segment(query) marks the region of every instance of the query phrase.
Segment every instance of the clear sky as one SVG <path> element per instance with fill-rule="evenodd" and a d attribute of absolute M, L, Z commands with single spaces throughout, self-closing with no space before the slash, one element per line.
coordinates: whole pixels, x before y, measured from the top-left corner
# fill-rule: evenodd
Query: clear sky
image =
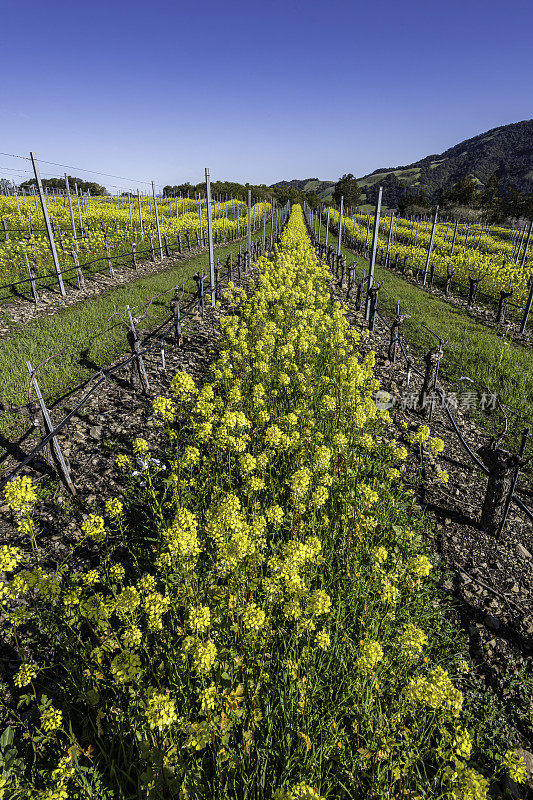
<path fill-rule="evenodd" d="M 70 174 L 125 188 L 147 187 L 141 180 L 155 180 L 158 185 L 202 181 L 205 165 L 210 167 L 212 178 L 269 184 L 281 179 L 315 177 L 334 180 L 347 171 L 361 176 L 380 167 L 402 165 L 442 150 L 491 128 L 533 117 L 533 3 L 519 0 L 507 4 L 490 0 L 450 0 L 446 3 L 412 2 L 360 2 L 303 0 L 172 2 L 157 0 L 92 0 L 84 3 L 35 0 L 7 1 L 1 11 L 0 152 L 28 155 L 31 149 L 42 159 L 127 177 L 126 182 L 69 169 Z M 14 176 L 29 163 L 0 155 L 0 176 Z M 43 176 L 58 175 L 65 170 L 42 164 Z"/>

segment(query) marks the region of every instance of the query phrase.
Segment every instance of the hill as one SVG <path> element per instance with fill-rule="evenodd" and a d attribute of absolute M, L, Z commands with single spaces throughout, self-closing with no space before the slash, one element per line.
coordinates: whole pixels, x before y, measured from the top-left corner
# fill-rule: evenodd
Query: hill
<path fill-rule="evenodd" d="M 459 143 L 440 154 L 433 154 L 407 165 L 380 169 L 357 179 L 365 194 L 360 202 L 373 202 L 377 186 L 385 185 L 385 205 L 395 206 L 399 196 L 407 188 L 413 192 L 425 191 L 430 198 L 434 200 L 466 174 L 470 174 L 481 184 L 485 184 L 495 172 L 501 178 L 503 186 L 508 186 L 533 195 L 533 120 L 527 120 L 495 128 Z M 305 180 L 283 181 L 273 186 L 292 185 L 304 191 L 313 191 L 325 200 L 331 197 L 335 181 Z"/>
<path fill-rule="evenodd" d="M 317 178 L 309 178 L 301 180 L 280 181 L 271 185 L 273 188 L 280 187 L 289 186 L 304 192 L 313 192 L 319 196 L 322 200 L 329 200 L 331 198 L 335 184 L 335 181 L 322 181 Z"/>

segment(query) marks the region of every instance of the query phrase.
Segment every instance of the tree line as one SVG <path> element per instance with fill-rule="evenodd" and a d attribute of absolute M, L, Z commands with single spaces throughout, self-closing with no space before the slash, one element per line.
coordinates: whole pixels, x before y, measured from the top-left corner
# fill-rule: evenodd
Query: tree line
<path fill-rule="evenodd" d="M 510 218 L 533 218 L 533 196 L 509 185 L 502 176 L 495 171 L 484 185 L 470 174 L 465 174 L 447 188 L 442 189 L 433 199 L 429 197 L 428 191 L 424 186 L 411 187 L 391 172 L 380 181 L 364 188 L 366 203 L 374 205 L 378 199 L 379 185 L 383 188 L 382 203 L 389 208 L 396 208 L 401 215 L 432 212 L 437 204 L 442 212 L 450 215 L 467 216 L 469 211 L 483 217 L 490 222 L 500 222 Z M 345 174 L 336 182 L 333 194 L 333 201 L 338 204 L 343 195 L 345 205 L 353 207 L 358 204 L 362 194 L 362 190 L 353 174 Z"/>

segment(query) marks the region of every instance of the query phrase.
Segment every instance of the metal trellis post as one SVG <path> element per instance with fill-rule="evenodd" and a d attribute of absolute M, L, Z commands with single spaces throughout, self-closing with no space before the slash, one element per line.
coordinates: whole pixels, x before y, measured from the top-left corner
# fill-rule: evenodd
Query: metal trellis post
<path fill-rule="evenodd" d="M 374 281 L 374 276 L 379 230 L 379 225 L 380 219 L 383 188 L 380 185 L 376 202 L 375 213 L 374 228 L 373 232 L 371 258 L 368 282 L 368 289 L 372 288 Z M 365 318 L 367 322 L 369 318 L 369 310 L 368 291 L 365 312 Z"/>
<path fill-rule="evenodd" d="M 438 213 L 438 207 L 437 205 L 435 212 L 428 251 L 424 272 L 423 281 L 423 285 L 426 285 L 427 276 L 433 245 L 437 223 Z"/>
<path fill-rule="evenodd" d="M 155 188 L 153 180 L 152 183 L 152 191 L 155 213 L 157 229 L 159 245 L 160 255 L 161 261 L 163 258 L 163 250 L 161 234 L 159 218 L 157 203 L 155 193 Z"/>
<path fill-rule="evenodd" d="M 68 199 L 70 215 L 73 235 L 75 240 L 77 238 L 77 234 L 76 230 L 73 210 L 72 203 L 68 178 L 66 172 L 64 176 L 65 178 L 65 186 Z"/>
<path fill-rule="evenodd" d="M 209 168 L 205 168 L 206 193 L 207 199 L 207 214 L 208 234 L 209 256 L 211 304 L 214 308 L 216 301 L 215 270 L 214 265 L 213 238 L 211 211 L 211 192 L 210 173 Z"/>
<path fill-rule="evenodd" d="M 344 198 L 345 197 L 341 196 L 340 207 L 339 218 L 338 241 L 337 255 L 340 256 L 341 252 L 342 228 L 343 220 L 343 208 Z"/>
<path fill-rule="evenodd" d="M 46 228 L 55 269 L 60 289 L 62 296 L 66 296 L 63 280 L 51 225 L 41 179 L 38 166 L 33 152 L 30 152 L 31 159 L 38 189 Z"/>

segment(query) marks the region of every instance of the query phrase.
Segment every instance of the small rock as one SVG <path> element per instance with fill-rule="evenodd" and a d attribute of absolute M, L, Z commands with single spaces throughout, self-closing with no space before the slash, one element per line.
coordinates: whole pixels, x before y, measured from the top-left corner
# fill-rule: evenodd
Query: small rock
<path fill-rule="evenodd" d="M 516 550 L 518 554 L 527 559 L 531 560 L 533 559 L 533 555 L 520 543 L 519 542 L 516 546 Z"/>
<path fill-rule="evenodd" d="M 533 615 L 527 615 L 523 620 L 522 622 L 523 628 L 527 636 L 528 635 L 533 635 Z"/>
<path fill-rule="evenodd" d="M 102 426 L 97 425 L 90 427 L 89 433 L 90 437 L 94 439 L 98 439 L 101 438 L 103 429 Z"/>
<path fill-rule="evenodd" d="M 516 582 L 514 582 L 511 588 L 511 592 L 515 593 L 519 593 L 520 589 L 520 587 L 518 583 Z"/>
<path fill-rule="evenodd" d="M 492 615 L 487 615 L 485 619 L 485 624 L 490 628 L 493 630 L 498 630 L 501 626 L 501 621 L 496 617 Z"/>

